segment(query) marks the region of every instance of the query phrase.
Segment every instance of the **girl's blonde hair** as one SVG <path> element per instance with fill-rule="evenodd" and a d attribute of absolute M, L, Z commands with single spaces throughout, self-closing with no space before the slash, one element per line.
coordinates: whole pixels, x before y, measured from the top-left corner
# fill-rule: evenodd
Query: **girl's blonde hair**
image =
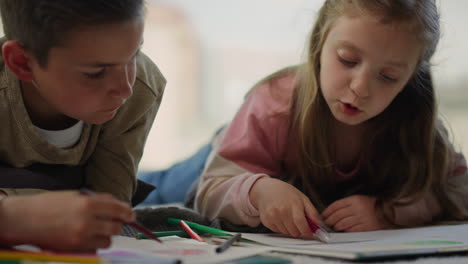
<path fill-rule="evenodd" d="M 449 146 L 441 126 L 436 123 L 437 107 L 429 67 L 429 61 L 435 50 L 440 37 L 439 16 L 434 0 L 326 0 L 319 13 L 318 19 L 310 36 L 307 62 L 297 68 L 299 81 L 294 94 L 292 106 L 293 119 L 291 125 L 290 135 L 297 145 L 295 152 L 297 163 L 283 180 L 290 182 L 307 194 L 319 211 L 337 199 L 353 194 L 371 195 L 378 197 L 377 206 L 382 207 L 385 200 L 386 204 L 402 205 L 402 198 L 408 203 L 416 201 L 429 191 L 434 193 L 441 204 L 446 215 L 458 218 L 467 218 L 467 214 L 457 202 L 450 198 L 447 193 L 450 187 L 446 178 L 448 174 Z M 361 14 L 361 12 L 380 18 L 382 23 L 399 23 L 403 22 L 414 30 L 423 45 L 423 49 L 417 69 L 403 90 L 383 113 L 369 121 L 375 129 L 366 135 L 361 154 L 361 172 L 350 182 L 345 185 L 334 180 L 335 146 L 331 131 L 332 115 L 319 88 L 320 55 L 327 35 L 339 16 Z"/>

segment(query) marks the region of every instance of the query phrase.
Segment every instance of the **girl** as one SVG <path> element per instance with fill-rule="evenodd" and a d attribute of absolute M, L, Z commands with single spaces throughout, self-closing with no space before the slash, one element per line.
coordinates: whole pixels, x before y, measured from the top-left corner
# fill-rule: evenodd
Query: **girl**
<path fill-rule="evenodd" d="M 247 96 L 243 105 L 231 123 L 215 138 L 196 192 L 195 209 L 210 218 L 225 218 L 236 224 L 244 224 L 254 227 L 262 224 L 273 231 L 294 236 L 312 237 L 306 218 L 320 221 L 338 231 L 355 232 L 425 224 L 443 217 L 467 218 L 468 198 L 468 176 L 464 157 L 453 150 L 443 126 L 436 118 L 436 104 L 429 72 L 429 62 L 439 40 L 439 17 L 434 0 L 326 0 L 311 35 L 306 63 L 277 72 L 261 81 Z"/>

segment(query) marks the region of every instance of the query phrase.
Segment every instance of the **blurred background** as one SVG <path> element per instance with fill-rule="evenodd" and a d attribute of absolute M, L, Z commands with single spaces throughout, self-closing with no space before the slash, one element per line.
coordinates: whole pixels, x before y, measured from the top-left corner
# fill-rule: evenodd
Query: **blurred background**
<path fill-rule="evenodd" d="M 230 120 L 242 102 L 245 92 L 261 78 L 285 66 L 296 64 L 302 60 L 307 38 L 323 0 L 148 0 L 148 12 L 144 46 L 143 51 L 151 57 L 160 68 L 168 81 L 163 101 L 148 140 L 141 164 L 141 170 L 148 170 L 164 168 L 194 153 L 199 147 L 208 142 L 216 129 Z M 443 117 L 450 125 L 456 149 L 468 154 L 468 36 L 466 32 L 468 1 L 450 1 L 439 1 L 442 26 L 442 38 L 433 61 L 434 76 Z"/>
<path fill-rule="evenodd" d="M 209 141 L 216 129 L 230 120 L 242 102 L 244 94 L 260 79 L 276 70 L 302 61 L 307 38 L 323 0 L 148 0 L 147 20 L 143 50 L 158 66 L 168 80 L 162 104 L 151 131 L 140 166 L 140 170 L 152 170 L 165 168 L 195 152 L 198 148 Z M 442 23 L 442 39 L 433 61 L 434 76 L 443 117 L 450 126 L 456 148 L 468 156 L 468 36 L 466 32 L 468 1 L 439 0 Z"/>

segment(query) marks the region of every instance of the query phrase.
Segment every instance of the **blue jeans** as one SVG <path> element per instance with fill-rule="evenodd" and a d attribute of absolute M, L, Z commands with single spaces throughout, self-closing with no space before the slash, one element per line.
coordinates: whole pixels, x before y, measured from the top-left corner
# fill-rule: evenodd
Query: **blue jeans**
<path fill-rule="evenodd" d="M 212 148 L 210 143 L 200 149 L 197 153 L 185 160 L 177 163 L 165 170 L 158 171 L 142 172 L 138 173 L 138 178 L 157 187 L 157 189 L 151 192 L 142 203 L 142 205 L 176 203 L 183 203 L 187 193 L 192 184 L 196 181 L 201 174 L 203 170 L 205 162 Z"/>

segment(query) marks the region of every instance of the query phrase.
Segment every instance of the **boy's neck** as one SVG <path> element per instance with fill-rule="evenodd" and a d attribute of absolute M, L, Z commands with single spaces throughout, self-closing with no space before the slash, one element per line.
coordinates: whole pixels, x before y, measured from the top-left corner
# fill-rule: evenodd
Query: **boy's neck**
<path fill-rule="evenodd" d="M 62 114 L 58 112 L 48 105 L 41 95 L 37 92 L 37 88 L 29 82 L 21 82 L 21 90 L 25 107 L 28 113 L 30 119 L 33 124 L 38 127 L 47 130 L 63 130 L 72 126 L 78 122 L 78 120 L 69 117 Z"/>

